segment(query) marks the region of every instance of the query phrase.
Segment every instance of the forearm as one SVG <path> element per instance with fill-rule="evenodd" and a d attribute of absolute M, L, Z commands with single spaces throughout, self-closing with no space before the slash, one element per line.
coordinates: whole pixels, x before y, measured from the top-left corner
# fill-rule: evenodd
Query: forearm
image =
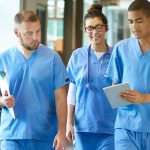
<path fill-rule="evenodd" d="M 67 120 L 67 124 L 70 125 L 74 125 L 74 117 L 75 109 L 75 105 L 69 104 L 68 105 L 68 109 Z"/>
<path fill-rule="evenodd" d="M 64 87 L 61 88 L 55 91 L 56 107 L 57 112 L 58 124 L 58 131 L 64 134 L 65 134 L 66 130 L 67 113 L 67 103 L 66 88 Z"/>
<path fill-rule="evenodd" d="M 75 84 L 70 82 L 69 87 L 67 98 L 67 103 L 70 104 L 75 105 L 76 101 L 76 93 L 77 89 Z"/>

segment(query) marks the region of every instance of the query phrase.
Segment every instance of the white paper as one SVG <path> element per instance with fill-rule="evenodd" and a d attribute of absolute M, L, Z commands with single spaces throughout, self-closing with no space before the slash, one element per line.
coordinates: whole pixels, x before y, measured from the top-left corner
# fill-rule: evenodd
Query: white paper
<path fill-rule="evenodd" d="M 6 90 L 8 93 L 9 96 L 10 94 L 7 81 L 5 77 L 2 77 L 0 74 L 0 88 L 2 93 L 4 93 Z M 12 117 L 15 119 L 15 115 L 14 112 L 13 107 L 9 108 L 8 109 Z"/>
<path fill-rule="evenodd" d="M 131 104 L 131 103 L 121 98 L 120 93 L 122 90 L 129 90 L 131 89 L 128 83 L 121 83 L 123 84 L 119 84 L 111 86 L 104 88 L 103 89 L 104 92 L 112 108 L 116 108 L 122 106 L 128 105 Z"/>

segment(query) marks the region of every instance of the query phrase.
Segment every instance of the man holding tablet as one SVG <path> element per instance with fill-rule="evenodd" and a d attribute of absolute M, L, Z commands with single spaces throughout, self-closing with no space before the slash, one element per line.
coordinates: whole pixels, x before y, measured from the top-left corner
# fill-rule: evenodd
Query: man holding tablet
<path fill-rule="evenodd" d="M 122 98 L 134 104 L 132 104 L 121 107 L 119 107 L 115 125 L 115 150 L 130 150 L 128 149 L 135 150 L 150 150 L 150 102 L 150 43 L 150 27 L 149 29 L 150 21 L 150 2 L 147 0 L 134 0 L 130 5 L 128 9 L 128 15 L 129 25 L 131 30 L 135 37 L 130 38 L 119 42 L 115 47 L 110 62 L 108 70 L 108 74 L 112 77 L 113 83 L 116 84 L 128 82 L 132 90 L 124 90 L 119 94 Z"/>

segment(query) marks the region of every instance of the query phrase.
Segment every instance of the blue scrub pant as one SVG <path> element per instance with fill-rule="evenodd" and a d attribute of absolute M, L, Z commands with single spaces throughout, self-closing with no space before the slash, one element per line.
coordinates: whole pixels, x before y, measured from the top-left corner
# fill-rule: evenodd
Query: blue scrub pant
<path fill-rule="evenodd" d="M 75 133 L 74 150 L 114 150 L 114 135 L 112 134 L 94 133 L 88 133 L 82 132 L 78 132 L 76 133 Z"/>
<path fill-rule="evenodd" d="M 145 133 L 132 131 L 124 129 L 115 129 L 115 150 L 150 150 L 150 133 Z"/>
<path fill-rule="evenodd" d="M 31 140 L 2 140 L 1 143 L 1 150 L 55 150 L 52 147 L 52 142 L 48 141 Z"/>

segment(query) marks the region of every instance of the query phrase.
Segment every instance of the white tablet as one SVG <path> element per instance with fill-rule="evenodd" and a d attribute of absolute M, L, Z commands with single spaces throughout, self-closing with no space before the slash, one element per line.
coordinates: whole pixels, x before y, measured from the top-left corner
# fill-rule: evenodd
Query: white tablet
<path fill-rule="evenodd" d="M 112 108 L 116 108 L 122 106 L 128 105 L 131 104 L 130 102 L 126 101 L 125 100 L 121 98 L 120 93 L 122 90 L 127 90 L 131 89 L 128 83 L 123 83 L 119 84 L 111 86 L 104 88 L 103 89 L 104 92 Z"/>

